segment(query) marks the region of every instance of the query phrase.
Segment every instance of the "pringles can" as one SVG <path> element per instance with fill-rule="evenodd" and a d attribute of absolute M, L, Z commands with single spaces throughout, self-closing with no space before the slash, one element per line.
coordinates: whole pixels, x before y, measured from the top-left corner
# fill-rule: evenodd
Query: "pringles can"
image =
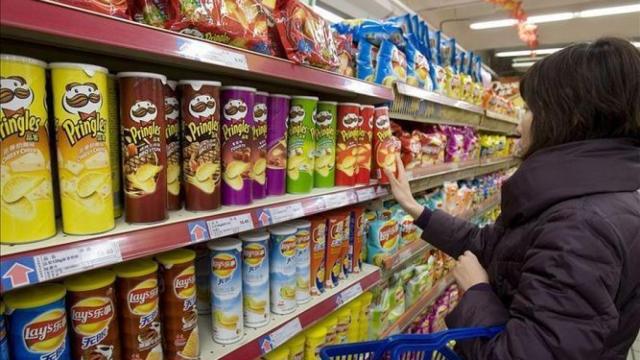
<path fill-rule="evenodd" d="M 252 164 L 252 191 L 253 199 L 261 199 L 265 198 L 267 194 L 266 187 L 267 149 L 267 133 L 268 111 L 267 102 L 269 93 L 258 91 L 255 96 L 255 101 L 253 109 L 253 114 L 254 124 L 253 131 Z"/>
<path fill-rule="evenodd" d="M 296 236 L 297 228 L 291 225 L 278 225 L 270 228 L 270 243 L 269 247 L 270 277 L 271 311 L 276 314 L 288 314 L 294 311 L 297 307 L 296 298 L 296 270 L 297 240 Z"/>
<path fill-rule="evenodd" d="M 167 206 L 168 210 L 178 210 L 182 207 L 181 202 L 182 163 L 181 162 L 181 143 L 180 103 L 177 93 L 177 82 L 169 80 L 163 85 L 165 118 L 166 126 L 165 130 L 166 146 L 167 168 Z"/>
<path fill-rule="evenodd" d="M 166 82 L 166 77 L 159 74 L 139 72 L 123 72 L 118 74 L 120 91 L 120 100 L 122 136 L 122 159 L 124 176 L 125 210 L 125 221 L 132 223 L 141 223 L 163 221 L 167 216 L 167 180 L 166 123 L 164 108 L 164 92 L 163 87 Z"/>
<path fill-rule="evenodd" d="M 121 359 L 121 353 L 117 312 L 115 294 L 115 274 L 111 271 L 104 269 L 100 269 L 68 277 L 64 284 L 67 290 L 67 300 L 71 325 L 71 346 L 73 358 L 80 360 L 107 359 Z"/>
<path fill-rule="evenodd" d="M 240 234 L 239 236 L 243 243 L 242 256 L 242 270 L 244 306 L 244 322 L 247 327 L 257 328 L 268 324 L 270 317 L 269 278 L 269 233 L 262 231 L 257 231 Z"/>
<path fill-rule="evenodd" d="M 46 63 L 35 59 L 14 55 L 0 54 L 0 177 L 0 244 L 25 243 L 44 239 L 53 236 L 56 232 L 52 183 L 52 172 L 49 142 L 48 119 L 46 106 L 45 73 Z"/>
<path fill-rule="evenodd" d="M 326 235 L 326 218 L 321 216 L 317 216 L 310 219 L 311 223 L 311 241 L 310 248 L 311 252 L 310 265 L 310 291 L 311 295 L 319 295 L 324 292 L 325 274 L 325 257 Z"/>
<path fill-rule="evenodd" d="M 267 181 L 267 195 L 283 195 L 286 190 L 286 177 L 287 149 L 287 124 L 288 120 L 290 96 L 279 94 L 271 94 L 268 99 L 267 106 L 267 168 L 266 173 Z"/>
<path fill-rule="evenodd" d="M 336 155 L 336 170 L 335 183 L 339 186 L 354 186 L 356 182 L 355 174 L 358 167 L 357 161 L 358 139 L 359 130 L 358 126 L 360 119 L 360 105 L 355 103 L 339 103 L 337 112 L 338 120 L 337 126 Z"/>
<path fill-rule="evenodd" d="M 110 157 L 108 138 L 108 122 L 110 118 L 108 100 L 107 69 L 99 66 L 73 63 L 51 63 L 52 88 L 54 99 L 54 112 L 56 119 L 56 139 L 58 159 L 58 168 L 63 229 L 65 233 L 77 235 L 99 233 L 112 229 L 115 225 L 114 220 Z"/>
<path fill-rule="evenodd" d="M 370 180 L 372 144 L 374 107 L 373 105 L 361 105 L 360 110 L 360 119 L 358 125 L 358 142 L 356 155 L 357 159 L 358 168 L 356 172 L 356 184 L 369 184 Z"/>
<path fill-rule="evenodd" d="M 187 249 L 178 249 L 155 255 L 156 260 L 159 264 L 159 276 L 164 285 L 161 290 L 160 299 L 160 306 L 162 310 L 162 319 L 164 342 L 164 358 L 170 360 L 193 359 L 200 357 L 200 350 L 198 332 L 198 316 L 196 304 L 196 290 L 195 251 Z"/>
<path fill-rule="evenodd" d="M 296 243 L 297 245 L 295 261 L 296 273 L 296 300 L 297 304 L 304 304 L 310 300 L 310 284 L 309 279 L 310 275 L 310 254 L 311 232 L 311 222 L 307 220 L 295 220 L 290 222 L 290 225 L 297 227 L 296 238 Z"/>
<path fill-rule="evenodd" d="M 296 194 L 299 193 L 309 193 L 314 185 L 313 177 L 315 157 L 315 115 L 318 98 L 310 96 L 292 96 L 289 114 L 288 140 L 287 177 L 287 192 Z"/>
<path fill-rule="evenodd" d="M 72 360 L 68 339 L 67 328 L 67 320 L 65 304 L 65 287 L 59 284 L 47 283 L 34 285 L 7 293 L 4 298 L 9 316 L 9 326 L 8 330 L 9 345 L 14 359 L 27 360 L 39 360 L 43 359 L 58 360 Z"/>
<path fill-rule="evenodd" d="M 314 172 L 314 183 L 315 187 L 324 188 L 332 188 L 335 184 L 336 121 L 337 113 L 337 102 L 323 101 L 319 101 L 317 107 L 317 111 L 315 123 L 316 129 L 316 142 Z"/>
<path fill-rule="evenodd" d="M 376 107 L 374 111 L 373 140 L 373 153 L 374 159 L 373 166 L 374 174 L 381 184 L 388 184 L 389 180 L 382 169 L 387 168 L 395 174 L 396 171 L 395 156 L 398 150 L 398 144 L 393 139 L 390 127 L 389 108 L 385 106 L 382 107 Z"/>
<path fill-rule="evenodd" d="M 222 164 L 223 168 L 222 197 L 222 205 L 246 205 L 252 203 L 251 175 L 252 171 L 253 129 L 254 125 L 253 112 L 256 91 L 254 88 L 237 86 L 226 86 L 221 88 L 222 116 Z"/>
<path fill-rule="evenodd" d="M 239 341 L 243 334 L 243 302 L 241 258 L 242 245 L 240 240 L 229 238 L 211 240 L 207 244 L 211 252 L 211 268 L 210 286 L 212 306 L 213 340 L 221 344 L 229 344 Z"/>
<path fill-rule="evenodd" d="M 123 359 L 162 359 L 162 328 L 159 313 L 159 287 L 157 274 L 158 264 L 152 260 L 140 259 L 118 264 L 113 268 L 117 276 L 116 287 L 117 301 L 119 309 L 122 355 Z"/>
<path fill-rule="evenodd" d="M 220 205 L 221 199 L 220 183 L 221 179 L 220 150 L 220 112 L 219 101 L 221 83 L 215 81 L 181 80 L 180 85 L 183 131 L 183 171 L 185 175 L 186 210 L 201 211 L 217 209 Z"/>
<path fill-rule="evenodd" d="M 122 216 L 123 208 L 121 172 L 120 135 L 120 122 L 119 115 L 118 90 L 117 77 L 112 74 L 107 74 L 107 94 L 109 110 L 109 117 L 107 126 L 108 132 L 108 136 L 111 172 L 111 176 L 113 196 L 114 218 L 118 218 Z"/>

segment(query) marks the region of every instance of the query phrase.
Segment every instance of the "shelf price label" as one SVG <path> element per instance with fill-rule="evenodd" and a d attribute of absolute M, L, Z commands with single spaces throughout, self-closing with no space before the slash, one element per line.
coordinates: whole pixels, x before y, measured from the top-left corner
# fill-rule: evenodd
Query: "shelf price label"
<path fill-rule="evenodd" d="M 244 214 L 234 215 L 215 219 L 207 221 L 207 225 L 210 237 L 211 238 L 218 238 L 254 229 L 254 226 L 251 214 L 246 213 Z"/>
<path fill-rule="evenodd" d="M 367 201 L 375 198 L 376 197 L 376 193 L 374 188 L 372 187 L 366 187 L 368 188 L 360 189 L 356 190 L 356 193 L 358 201 L 361 202 Z"/>
<path fill-rule="evenodd" d="M 116 241 L 106 241 L 70 249 L 62 250 L 41 255 L 34 256 L 34 261 L 38 280 L 42 282 L 92 269 L 99 267 L 121 262 L 122 258 L 119 246 Z"/>
<path fill-rule="evenodd" d="M 358 283 L 343 291 L 337 296 L 336 301 L 337 305 L 341 305 L 362 294 L 363 290 L 360 283 Z"/>
<path fill-rule="evenodd" d="M 298 316 L 278 329 L 274 331 L 270 334 L 264 337 L 260 341 L 260 347 L 263 354 L 264 354 L 276 348 L 284 343 L 295 335 L 302 331 L 302 327 Z"/>
<path fill-rule="evenodd" d="M 348 194 L 345 192 L 339 192 L 341 193 L 329 194 L 323 197 L 326 205 L 326 209 L 333 209 L 342 207 L 348 205 L 350 202 Z"/>
<path fill-rule="evenodd" d="M 267 210 L 270 215 L 271 219 L 271 223 L 278 223 L 294 219 L 303 217 L 305 216 L 304 209 L 301 202 L 296 202 L 291 204 L 276 207 L 272 207 Z"/>

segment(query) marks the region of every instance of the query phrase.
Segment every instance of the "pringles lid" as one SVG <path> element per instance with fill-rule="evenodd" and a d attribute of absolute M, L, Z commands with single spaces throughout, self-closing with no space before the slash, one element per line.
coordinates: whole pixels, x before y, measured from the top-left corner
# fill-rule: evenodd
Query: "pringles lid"
<path fill-rule="evenodd" d="M 221 90 L 239 90 L 246 91 L 255 92 L 257 91 L 256 88 L 249 87 L 243 86 L 225 86 L 221 87 Z"/>
<path fill-rule="evenodd" d="M 294 226 L 298 229 L 308 228 L 311 226 L 311 222 L 308 220 L 301 219 L 299 220 L 294 220 L 289 222 L 289 225 Z"/>
<path fill-rule="evenodd" d="M 116 265 L 113 269 L 117 276 L 123 278 L 130 278 L 143 276 L 148 275 L 157 271 L 158 267 L 157 263 L 151 260 L 145 259 L 139 259 L 137 260 L 133 260 L 123 263 Z"/>
<path fill-rule="evenodd" d="M 0 60 L 5 61 L 21 62 L 22 63 L 34 65 L 44 68 L 48 67 L 47 66 L 47 63 L 41 60 L 36 59 L 28 57 L 10 54 L 0 54 Z"/>
<path fill-rule="evenodd" d="M 288 225 L 284 224 L 286 225 L 282 225 L 274 226 L 269 228 L 269 232 L 274 235 L 290 235 L 295 234 L 297 230 L 297 226 Z"/>
<path fill-rule="evenodd" d="M 208 242 L 207 245 L 210 250 L 215 250 L 219 251 L 228 250 L 236 250 L 241 251 L 242 246 L 240 240 L 233 238 L 222 238 L 224 239 L 213 240 Z"/>
<path fill-rule="evenodd" d="M 83 70 L 89 72 L 99 72 L 103 73 L 108 74 L 108 69 L 104 67 L 96 65 L 90 64 L 81 63 L 61 62 L 55 62 L 49 64 L 49 69 L 61 68 L 72 69 L 78 69 Z"/>
<path fill-rule="evenodd" d="M 270 97 L 276 97 L 290 99 L 291 97 L 291 96 L 283 94 L 269 94 Z"/>
<path fill-rule="evenodd" d="M 252 232 L 248 232 L 240 234 L 239 236 L 242 241 L 249 242 L 264 241 L 269 239 L 269 233 L 268 233 L 264 231 L 250 231 Z"/>
<path fill-rule="evenodd" d="M 68 291 L 76 292 L 89 291 L 99 289 L 105 287 L 114 283 L 116 277 L 114 272 L 106 269 L 99 269 L 87 272 L 72 276 L 66 279 L 64 283 Z"/>
<path fill-rule="evenodd" d="M 195 89 L 196 88 L 200 88 L 203 85 L 207 85 L 219 87 L 222 85 L 221 82 L 217 81 L 201 80 L 180 80 L 177 84 L 184 85 L 193 85 Z"/>
<path fill-rule="evenodd" d="M 339 103 L 335 101 L 319 101 L 318 104 L 323 104 L 336 105 Z"/>
<path fill-rule="evenodd" d="M 318 101 L 319 99 L 318 97 L 312 96 L 295 95 L 291 97 L 295 99 L 305 99 Z"/>
<path fill-rule="evenodd" d="M 266 96 L 269 96 L 269 93 L 264 91 L 258 91 L 257 90 L 256 95 Z"/>
<path fill-rule="evenodd" d="M 178 249 L 170 251 L 159 254 L 155 257 L 157 261 L 165 266 L 180 264 L 188 262 L 194 261 L 196 255 L 195 251 L 187 249 Z"/>
<path fill-rule="evenodd" d="M 120 72 L 116 74 L 118 78 L 132 77 L 153 78 L 160 79 L 163 84 L 167 82 L 167 77 L 161 74 L 145 72 Z"/>
<path fill-rule="evenodd" d="M 48 283 L 44 284 L 39 284 L 16 290 L 6 294 L 4 300 L 9 309 L 28 309 L 35 308 L 53 303 L 65 297 L 66 293 L 66 289 L 63 285 L 54 283 Z"/>

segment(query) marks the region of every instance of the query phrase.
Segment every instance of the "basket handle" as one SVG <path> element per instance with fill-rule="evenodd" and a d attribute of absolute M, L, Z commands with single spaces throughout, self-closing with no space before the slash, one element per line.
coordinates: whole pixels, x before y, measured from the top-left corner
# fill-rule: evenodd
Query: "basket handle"
<path fill-rule="evenodd" d="M 390 340 L 402 343 L 427 343 L 436 345 L 438 347 L 442 347 L 452 340 L 463 340 L 481 337 L 488 338 L 493 337 L 504 330 L 504 326 L 496 326 L 492 327 L 461 328 L 453 329 L 431 334 L 419 335 L 396 335 L 391 337 Z"/>

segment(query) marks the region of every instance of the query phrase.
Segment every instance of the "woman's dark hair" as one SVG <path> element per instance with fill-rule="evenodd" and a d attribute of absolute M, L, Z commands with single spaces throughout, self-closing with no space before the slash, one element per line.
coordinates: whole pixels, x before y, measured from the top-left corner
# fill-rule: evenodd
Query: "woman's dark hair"
<path fill-rule="evenodd" d="M 533 65 L 520 81 L 520 92 L 533 116 L 531 128 L 531 141 L 525 157 L 543 148 L 575 141 L 603 138 L 632 137 L 640 138 L 640 52 L 628 41 L 617 38 L 602 38 L 592 43 L 573 45 L 551 55 Z"/>

